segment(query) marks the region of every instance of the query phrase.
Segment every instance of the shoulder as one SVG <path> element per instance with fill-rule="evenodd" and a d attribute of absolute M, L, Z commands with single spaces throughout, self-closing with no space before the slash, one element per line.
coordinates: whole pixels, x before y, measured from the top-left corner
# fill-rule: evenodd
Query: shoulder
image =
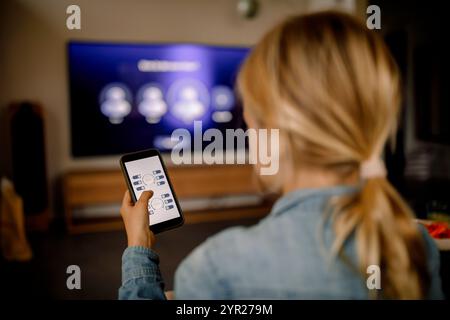
<path fill-rule="evenodd" d="M 180 268 L 189 265 L 207 265 L 211 270 L 215 270 L 214 266 L 223 266 L 226 260 L 234 259 L 243 250 L 255 239 L 248 233 L 254 233 L 253 229 L 257 226 L 249 227 L 238 226 L 226 229 L 210 237 L 191 252 L 181 263 Z"/>
<path fill-rule="evenodd" d="M 229 276 L 225 272 L 229 272 L 237 264 L 239 253 L 239 247 L 246 241 L 248 228 L 242 227 L 234 227 L 225 230 L 209 238 L 203 243 L 194 249 L 181 263 L 177 269 L 175 275 L 175 295 L 177 299 L 225 299 L 230 296 L 229 289 L 227 285 Z"/>
<path fill-rule="evenodd" d="M 240 226 L 232 227 L 224 230 L 210 237 L 200 245 L 193 250 L 181 263 L 179 269 L 194 267 L 208 268 L 208 272 L 214 272 L 217 277 L 233 277 L 235 272 L 240 272 L 243 267 L 250 267 L 256 264 L 267 262 L 266 260 L 274 256 L 282 255 L 286 251 L 285 244 L 295 248 L 297 253 L 304 251 L 308 254 L 311 248 L 303 243 L 310 243 L 315 239 L 317 228 L 317 215 L 300 215 L 299 219 L 294 219 L 289 215 L 283 215 L 281 216 L 264 218 L 254 225 L 248 227 Z"/>

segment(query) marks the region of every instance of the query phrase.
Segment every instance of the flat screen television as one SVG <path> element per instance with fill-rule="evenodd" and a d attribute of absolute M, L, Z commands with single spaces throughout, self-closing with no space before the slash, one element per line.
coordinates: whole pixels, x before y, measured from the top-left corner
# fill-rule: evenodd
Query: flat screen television
<path fill-rule="evenodd" d="M 250 49 L 241 47 L 226 47 L 191 44 L 130 44 L 79 42 L 68 42 L 68 52 L 70 95 L 71 148 L 74 157 L 109 155 L 115 155 L 154 147 L 164 152 L 170 151 L 174 144 L 170 138 L 173 131 L 178 128 L 184 128 L 192 132 L 194 121 L 201 120 L 203 132 L 209 128 L 216 128 L 222 131 L 246 127 L 242 118 L 242 108 L 235 94 L 235 82 L 238 70 Z"/>

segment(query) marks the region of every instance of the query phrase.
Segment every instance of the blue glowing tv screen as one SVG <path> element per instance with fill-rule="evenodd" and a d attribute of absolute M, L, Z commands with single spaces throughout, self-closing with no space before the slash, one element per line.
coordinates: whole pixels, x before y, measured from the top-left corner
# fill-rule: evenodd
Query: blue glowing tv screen
<path fill-rule="evenodd" d="M 170 138 L 173 131 L 178 128 L 183 128 L 193 132 L 195 121 L 201 121 L 203 131 L 213 127 L 221 130 L 243 128 L 242 108 L 235 94 L 235 82 L 239 68 L 248 52 L 249 48 L 183 44 L 115 44 L 80 42 L 69 42 L 68 47 L 68 55 L 70 86 L 71 142 L 72 154 L 76 157 L 120 154 L 148 148 L 156 148 L 164 152 L 170 151 L 175 144 Z"/>

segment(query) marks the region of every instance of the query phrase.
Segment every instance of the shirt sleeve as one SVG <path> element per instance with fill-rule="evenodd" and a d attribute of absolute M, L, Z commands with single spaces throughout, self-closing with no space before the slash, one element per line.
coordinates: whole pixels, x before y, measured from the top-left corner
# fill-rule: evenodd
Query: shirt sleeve
<path fill-rule="evenodd" d="M 148 248 L 135 246 L 137 247 L 128 247 L 124 252 L 122 256 L 122 284 L 119 290 L 119 299 L 122 300 L 147 299 L 158 300 L 165 300 L 164 284 L 159 267 L 159 257 L 155 252 Z"/>

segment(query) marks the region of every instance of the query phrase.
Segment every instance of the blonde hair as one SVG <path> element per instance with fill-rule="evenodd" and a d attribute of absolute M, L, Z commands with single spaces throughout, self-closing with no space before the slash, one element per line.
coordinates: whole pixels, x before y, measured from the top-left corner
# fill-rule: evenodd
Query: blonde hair
<path fill-rule="evenodd" d="M 391 133 L 395 132 L 400 103 L 400 82 L 397 67 L 380 36 L 350 15 L 336 12 L 322 12 L 313 14 L 292 17 L 273 28 L 254 48 L 241 69 L 238 82 L 245 108 L 261 126 L 280 129 L 280 136 L 283 179 L 293 175 L 287 172 L 301 166 L 317 166 L 343 177 L 358 173 L 363 162 L 374 157 L 381 157 L 384 146 Z M 370 177 L 363 182 L 360 192 L 347 196 L 343 196 L 333 203 L 333 224 L 336 236 L 332 249 L 336 254 L 341 253 L 345 242 L 350 236 L 355 235 L 360 271 L 366 276 L 366 268 L 370 265 L 380 265 L 382 280 L 382 298 L 424 298 L 429 281 L 424 243 L 407 204 L 384 177 Z"/>

